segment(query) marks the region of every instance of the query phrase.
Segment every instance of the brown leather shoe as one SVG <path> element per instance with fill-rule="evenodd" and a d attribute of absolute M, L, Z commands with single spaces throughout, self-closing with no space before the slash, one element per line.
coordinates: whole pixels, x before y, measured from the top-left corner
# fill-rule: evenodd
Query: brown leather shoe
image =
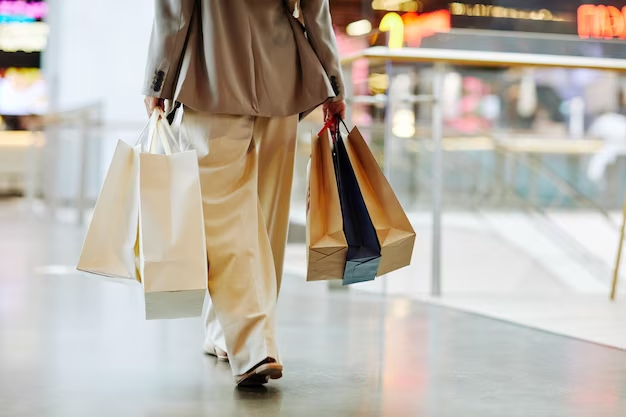
<path fill-rule="evenodd" d="M 256 386 L 268 383 L 270 379 L 278 379 L 282 377 L 283 366 L 275 361 L 273 358 L 267 358 L 245 373 L 236 377 L 237 386 Z"/>

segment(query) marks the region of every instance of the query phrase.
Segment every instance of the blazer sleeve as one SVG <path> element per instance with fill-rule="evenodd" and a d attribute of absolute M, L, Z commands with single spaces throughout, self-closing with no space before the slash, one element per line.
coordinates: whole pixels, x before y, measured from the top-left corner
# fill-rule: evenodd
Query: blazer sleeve
<path fill-rule="evenodd" d="M 173 99 L 175 86 L 189 28 L 196 0 L 154 0 L 155 6 L 155 12 L 142 93 L 146 95 L 167 99 Z"/>
<path fill-rule="evenodd" d="M 334 100 L 339 100 L 344 98 L 344 81 L 341 69 L 337 44 L 332 23 L 329 4 L 329 0 L 303 0 L 301 3 L 301 11 L 308 40 L 325 70 L 330 80 L 336 96 Z"/>

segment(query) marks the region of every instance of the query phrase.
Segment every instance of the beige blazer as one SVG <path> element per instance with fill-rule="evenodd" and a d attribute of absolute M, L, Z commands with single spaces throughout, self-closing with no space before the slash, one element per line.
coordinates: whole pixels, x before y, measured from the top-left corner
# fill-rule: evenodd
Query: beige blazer
<path fill-rule="evenodd" d="M 330 98 L 342 99 L 344 84 L 339 63 L 336 41 L 332 26 L 328 0 L 302 0 L 300 12 L 304 26 L 291 13 L 283 0 L 155 0 L 155 16 L 148 57 L 143 94 L 178 101 L 197 110 L 211 113 L 278 117 L 307 113 Z"/>

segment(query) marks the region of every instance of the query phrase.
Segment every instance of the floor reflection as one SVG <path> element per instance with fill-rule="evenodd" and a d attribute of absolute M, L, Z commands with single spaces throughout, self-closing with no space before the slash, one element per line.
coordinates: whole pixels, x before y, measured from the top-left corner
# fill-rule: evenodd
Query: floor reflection
<path fill-rule="evenodd" d="M 397 297 L 384 298 L 354 291 L 329 291 L 324 283 L 307 283 L 287 275 L 279 304 L 279 340 L 285 367 L 284 378 L 261 389 L 236 388 L 228 365 L 202 353 L 202 320 L 144 321 L 141 294 L 134 287 L 90 277 L 62 268 L 41 268 L 51 265 L 72 265 L 80 248 L 82 228 L 59 225 L 22 214 L 13 207 L 0 204 L 0 405 L 0 416 L 100 417 L 121 416 L 254 416 L 343 417 L 347 416 L 502 417 L 622 417 L 626 398 L 626 352 L 612 349 Z"/>

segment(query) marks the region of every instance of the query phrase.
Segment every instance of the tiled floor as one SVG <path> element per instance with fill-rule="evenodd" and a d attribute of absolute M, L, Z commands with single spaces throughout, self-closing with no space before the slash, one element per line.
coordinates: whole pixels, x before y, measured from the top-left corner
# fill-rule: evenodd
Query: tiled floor
<path fill-rule="evenodd" d="M 620 417 L 626 415 L 626 352 L 525 328 L 396 296 L 387 298 L 355 291 L 329 291 L 323 283 L 304 283 L 301 277 L 287 276 L 279 307 L 279 339 L 285 364 L 285 377 L 264 390 L 236 390 L 228 366 L 200 353 L 202 334 L 200 319 L 144 322 L 139 289 L 76 273 L 71 268 L 79 251 L 83 229 L 30 217 L 12 204 L 0 204 L 0 416 L 20 417 L 33 416 L 85 417 L 112 416 L 309 416 L 530 417 Z"/>

